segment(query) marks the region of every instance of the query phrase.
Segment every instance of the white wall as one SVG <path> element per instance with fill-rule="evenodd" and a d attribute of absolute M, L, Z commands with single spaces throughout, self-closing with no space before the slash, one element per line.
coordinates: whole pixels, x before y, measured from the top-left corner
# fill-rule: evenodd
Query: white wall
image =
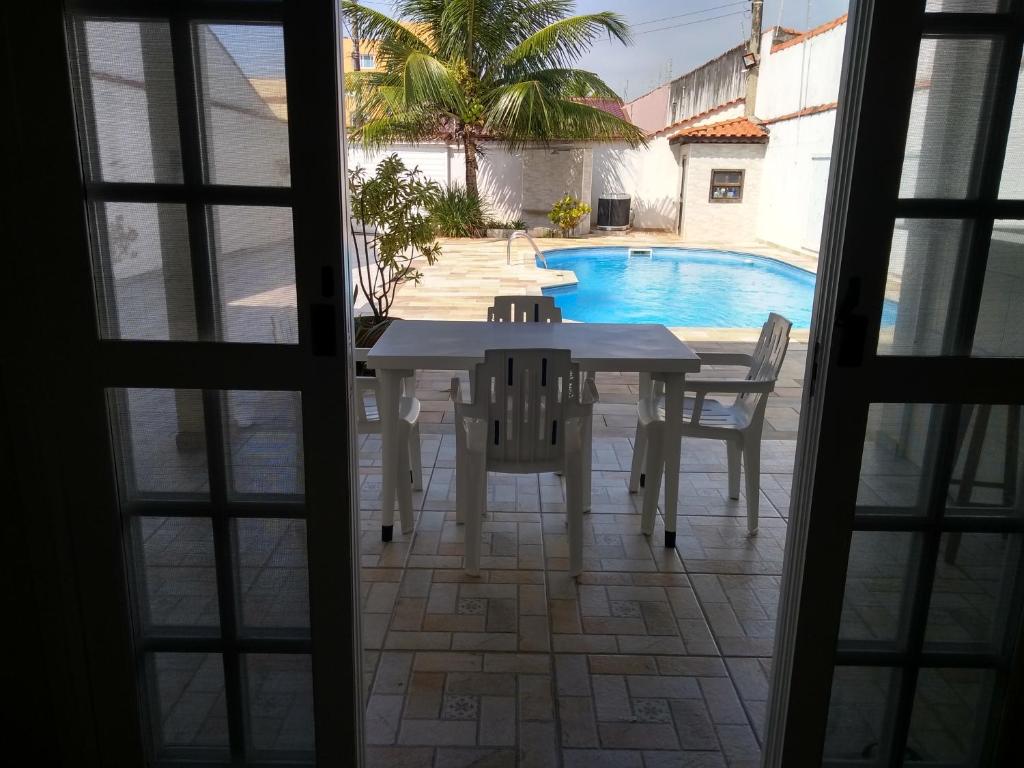
<path fill-rule="evenodd" d="M 732 144 L 697 143 L 684 145 L 685 169 L 682 238 L 696 242 L 735 242 L 755 239 L 757 214 L 762 192 L 762 166 L 766 144 Z M 709 200 L 712 170 L 745 170 L 743 196 L 741 202 L 713 202 Z"/>
<path fill-rule="evenodd" d="M 762 38 L 761 60 L 754 114 L 762 120 L 768 120 L 813 106 L 835 102 L 838 96 L 844 45 L 847 27 L 845 23 L 830 30 L 772 53 L 769 34 Z"/>
<path fill-rule="evenodd" d="M 836 111 L 831 110 L 775 122 L 775 118 L 837 102 L 847 24 L 843 23 L 827 31 L 771 53 L 771 37 L 766 35 L 762 41 L 760 74 L 758 83 L 755 113 L 769 131 L 769 140 L 764 158 L 761 203 L 757 218 L 756 237 L 792 249 L 818 250 L 820 240 L 820 227 L 834 132 Z"/>
<path fill-rule="evenodd" d="M 478 186 L 492 217 L 502 221 L 510 221 L 522 218 L 522 211 L 524 203 L 523 151 L 511 152 L 503 147 L 486 145 L 482 154 L 478 154 Z M 453 179 L 464 183 L 465 174 L 463 154 L 460 150 L 453 158 Z M 459 160 L 463 161 L 461 165 L 456 165 Z"/>
<path fill-rule="evenodd" d="M 376 167 L 382 159 L 392 154 L 398 154 L 408 169 L 418 168 L 427 178 L 436 182 L 443 187 L 447 187 L 451 179 L 450 175 L 449 148 L 446 144 L 438 143 L 414 144 L 395 144 L 384 148 L 368 150 L 353 144 L 349 144 L 347 166 L 350 172 L 360 167 L 364 168 L 368 177 L 373 176 Z"/>
<path fill-rule="evenodd" d="M 762 181 L 762 197 L 757 219 L 756 234 L 758 238 L 793 249 L 808 248 L 816 251 L 819 246 L 808 237 L 809 217 L 819 215 L 821 209 L 814 201 L 825 192 L 816 183 L 816 158 L 830 157 L 836 116 L 835 109 L 826 112 L 767 125 L 770 135 L 764 158 Z"/>
<path fill-rule="evenodd" d="M 393 153 L 398 154 L 408 168 L 418 167 L 426 177 L 445 187 L 455 184 L 465 186 L 465 153 L 461 146 L 437 142 L 416 144 L 394 144 L 384 148 L 369 151 L 354 144 L 348 146 L 348 170 L 363 167 L 370 176 L 381 159 Z M 523 202 L 523 182 L 522 151 L 512 152 L 498 145 L 484 145 L 478 153 L 478 186 L 493 219 L 513 220 L 521 217 Z"/>
<path fill-rule="evenodd" d="M 639 229 L 676 230 L 680 185 L 678 155 L 678 148 L 673 148 L 665 136 L 652 139 L 647 148 L 630 149 L 625 143 L 596 145 L 593 152 L 592 203 L 591 225 L 597 225 L 597 202 L 603 194 L 620 192 L 630 195 L 633 226 Z"/>

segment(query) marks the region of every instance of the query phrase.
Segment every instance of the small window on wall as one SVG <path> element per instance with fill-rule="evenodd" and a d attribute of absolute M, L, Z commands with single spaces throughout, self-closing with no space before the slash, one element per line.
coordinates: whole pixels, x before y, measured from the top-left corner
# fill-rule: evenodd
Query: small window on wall
<path fill-rule="evenodd" d="M 741 202 L 743 194 L 744 170 L 713 170 L 711 176 L 710 202 Z"/>
<path fill-rule="evenodd" d="M 375 59 L 373 54 L 364 53 L 360 55 L 360 67 L 363 69 L 373 69 L 375 66 Z"/>

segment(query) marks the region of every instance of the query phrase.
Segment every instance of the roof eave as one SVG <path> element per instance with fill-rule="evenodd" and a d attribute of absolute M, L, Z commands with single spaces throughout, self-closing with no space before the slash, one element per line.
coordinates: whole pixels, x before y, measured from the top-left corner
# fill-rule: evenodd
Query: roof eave
<path fill-rule="evenodd" d="M 769 136 L 757 137 L 712 137 L 684 136 L 669 138 L 669 144 L 768 144 Z"/>

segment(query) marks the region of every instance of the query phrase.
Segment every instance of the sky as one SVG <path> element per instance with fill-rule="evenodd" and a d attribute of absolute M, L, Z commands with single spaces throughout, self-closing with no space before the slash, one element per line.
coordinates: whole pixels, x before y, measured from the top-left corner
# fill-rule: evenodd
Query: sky
<path fill-rule="evenodd" d="M 589 13 L 609 10 L 621 14 L 633 28 L 634 44 L 628 47 L 602 40 L 580 60 L 578 67 L 595 72 L 628 101 L 677 76 L 695 68 L 748 38 L 750 29 L 750 1 L 745 0 L 577 0 L 576 13 Z M 279 30 L 271 29 L 214 27 L 217 33 L 245 72 L 252 77 L 283 75 L 283 52 Z M 763 26 L 767 28 L 776 24 L 803 30 L 830 20 L 846 12 L 850 0 L 765 0 Z M 388 0 L 361 0 L 382 12 L 390 12 L 392 5 Z"/>

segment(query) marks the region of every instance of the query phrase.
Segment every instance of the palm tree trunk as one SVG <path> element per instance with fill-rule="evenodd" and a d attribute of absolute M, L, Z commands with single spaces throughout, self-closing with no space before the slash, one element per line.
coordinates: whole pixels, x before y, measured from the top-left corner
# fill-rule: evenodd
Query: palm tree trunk
<path fill-rule="evenodd" d="M 465 151 L 465 182 L 467 193 L 474 195 L 478 195 L 477 174 L 478 170 L 477 147 L 475 138 L 471 137 L 468 131 L 463 131 L 463 140 Z"/>

